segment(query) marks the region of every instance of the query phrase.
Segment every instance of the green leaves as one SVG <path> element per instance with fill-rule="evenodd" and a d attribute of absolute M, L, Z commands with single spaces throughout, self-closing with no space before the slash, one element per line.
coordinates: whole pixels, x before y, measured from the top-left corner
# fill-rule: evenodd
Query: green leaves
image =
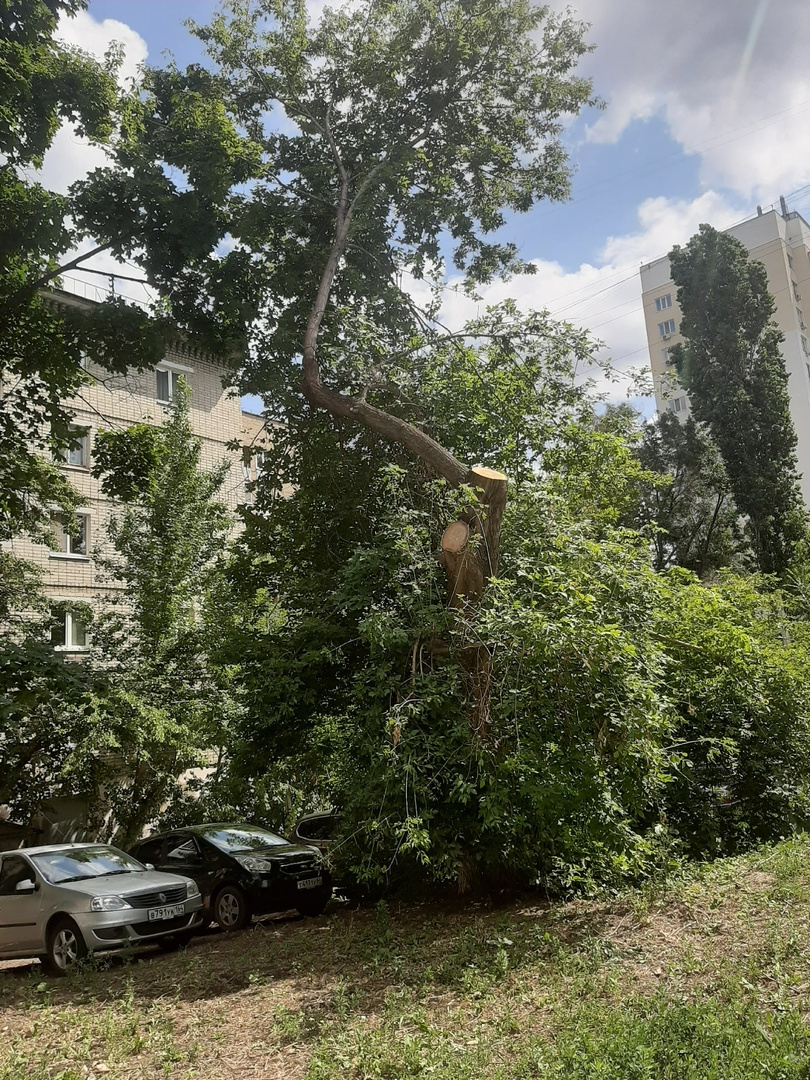
<path fill-rule="evenodd" d="M 114 501 L 127 503 L 146 496 L 158 481 L 158 469 L 164 444 L 161 432 L 147 424 L 138 424 L 123 431 L 109 430 L 99 431 L 95 437 L 92 471 L 94 476 L 102 478 L 101 488 L 105 495 Z"/>
<path fill-rule="evenodd" d="M 59 16 L 74 14 L 86 6 L 78 0 L 4 0 L 0 5 L 0 151 L 5 159 L 0 168 L 0 420 L 0 540 L 25 534 L 39 541 L 45 537 L 52 508 L 70 512 L 76 496 L 50 461 L 67 443 L 71 415 L 66 403 L 88 379 L 82 363 L 83 355 L 111 372 L 151 365 L 164 354 L 165 325 L 117 300 L 90 309 L 62 304 L 41 294 L 50 282 L 58 283 L 60 263 L 87 235 L 78 223 L 78 210 L 72 197 L 50 192 L 29 176 L 50 146 L 60 123 L 67 122 L 76 133 L 105 144 L 114 131 L 119 100 L 114 55 L 103 65 L 59 43 L 54 36 Z"/>
<path fill-rule="evenodd" d="M 684 248 L 677 247 L 669 254 L 683 316 L 680 328 L 686 345 L 673 348 L 673 361 L 689 394 L 695 419 L 706 425 L 722 456 L 739 511 L 748 517 L 746 528 L 761 572 L 782 573 L 793 559 L 799 541 L 806 536 L 807 518 L 799 490 L 796 457 L 796 435 L 790 413 L 786 367 L 779 346 L 783 337 L 772 319 L 775 303 L 768 290 L 766 268 L 759 262 L 749 260 L 743 243 L 704 224 Z"/>
<path fill-rule="evenodd" d="M 0 7 L 0 150 L 12 165 L 40 165 L 61 121 L 75 122 L 79 134 L 102 140 L 108 138 L 113 129 L 111 118 L 118 96 L 114 70 L 106 70 L 89 57 L 56 41 L 54 36 L 59 15 L 74 15 L 87 6 L 83 0 L 57 0 L 56 4 L 42 0 L 5 0 Z"/>
<path fill-rule="evenodd" d="M 355 367 L 355 383 L 365 360 L 349 333 L 344 314 L 351 310 L 383 329 L 396 349 L 421 325 L 402 286 L 403 271 L 434 279 L 443 264 L 446 244 L 472 283 L 526 267 L 514 246 L 490 239 L 510 210 L 525 211 L 540 198 L 565 198 L 570 174 L 560 140 L 563 119 L 592 101 L 589 82 L 573 72 L 587 48 L 582 24 L 520 0 L 498 3 L 414 0 L 324 11 L 318 24 L 308 25 L 305 6 L 293 0 L 232 1 L 205 27 L 190 24 L 208 51 L 213 71 L 196 65 L 147 72 L 140 102 L 129 104 L 116 169 L 100 172 L 76 189 L 81 222 L 120 253 L 140 263 L 169 302 L 171 315 L 184 328 L 206 333 L 220 351 L 250 342 L 246 375 L 251 387 L 267 394 L 281 378 L 287 391 L 299 391 L 298 357 L 323 275 L 332 264 L 340 270 L 328 288 L 318 347 L 342 349 Z"/>

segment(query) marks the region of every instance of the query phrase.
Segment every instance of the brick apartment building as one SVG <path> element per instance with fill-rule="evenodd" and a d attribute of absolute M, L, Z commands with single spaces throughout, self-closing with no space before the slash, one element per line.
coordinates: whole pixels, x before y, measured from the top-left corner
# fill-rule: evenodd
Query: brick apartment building
<path fill-rule="evenodd" d="M 96 432 L 105 428 L 122 429 L 138 423 L 162 424 L 178 378 L 182 374 L 190 388 L 190 421 L 194 433 L 202 439 L 202 467 L 211 468 L 226 458 L 232 463 L 220 496 L 231 511 L 251 500 L 250 482 L 255 480 L 264 454 L 270 447 L 263 417 L 243 411 L 237 392 L 224 386 L 224 369 L 178 338 L 155 370 L 116 376 L 88 361 L 89 382 L 68 404 L 75 417 L 76 439 L 60 466 L 83 499 L 78 510 L 79 527 L 72 536 L 55 517 L 56 551 L 21 537 L 7 543 L 8 550 L 44 569 L 44 591 L 61 615 L 52 640 L 59 650 L 80 652 L 89 647 L 88 635 L 80 616 L 70 604 L 94 604 L 101 593 L 109 592 L 110 584 L 103 576 L 94 555 L 106 547 L 106 524 L 117 505 L 102 493 L 100 481 L 90 474 Z M 52 295 L 58 303 L 83 305 L 93 302 L 59 290 Z"/>

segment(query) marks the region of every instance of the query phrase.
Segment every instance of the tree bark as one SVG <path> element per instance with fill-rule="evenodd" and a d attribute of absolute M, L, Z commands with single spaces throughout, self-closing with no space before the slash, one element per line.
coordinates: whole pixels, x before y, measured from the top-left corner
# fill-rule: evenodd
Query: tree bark
<path fill-rule="evenodd" d="M 487 580 L 497 574 L 501 523 L 506 503 L 507 479 L 504 473 L 478 465 L 468 471 L 462 482 L 476 490 L 478 498 L 475 504 L 467 509 L 460 520 L 452 523 L 445 529 L 441 541 L 442 557 L 448 576 L 449 603 L 454 607 L 462 609 L 479 601 Z"/>
<path fill-rule="evenodd" d="M 471 728 L 475 738 L 486 738 L 489 730 L 491 686 L 490 653 L 475 633 L 475 614 L 487 581 L 497 573 L 500 531 L 506 500 L 507 476 L 483 465 L 468 469 L 458 459 L 419 428 L 358 398 L 324 386 L 317 357 L 318 337 L 340 261 L 345 252 L 356 203 L 370 179 L 370 173 L 353 201 L 350 197 L 351 179 L 331 134 L 328 110 L 324 128 L 331 144 L 340 183 L 335 209 L 335 235 L 307 321 L 302 350 L 302 392 L 312 406 L 363 425 L 408 450 L 454 487 L 466 483 L 476 491 L 476 498 L 461 519 L 448 526 L 442 537 L 442 558 L 447 574 L 448 602 L 458 613 L 458 624 L 462 640 L 461 657 L 471 696 Z"/>
<path fill-rule="evenodd" d="M 503 473 L 479 465 L 469 470 L 464 482 L 477 491 L 477 502 L 466 510 L 461 519 L 450 524 L 444 531 L 441 542 L 442 558 L 447 573 L 448 603 L 459 612 L 459 629 L 464 638 L 474 638 L 463 642 L 461 650 L 461 661 L 465 671 L 472 704 L 470 723 L 474 737 L 481 740 L 488 739 L 490 727 L 491 682 L 492 676 L 490 655 L 486 645 L 478 638 L 475 627 L 475 614 L 488 580 L 497 574 L 501 522 L 506 504 L 507 478 Z"/>

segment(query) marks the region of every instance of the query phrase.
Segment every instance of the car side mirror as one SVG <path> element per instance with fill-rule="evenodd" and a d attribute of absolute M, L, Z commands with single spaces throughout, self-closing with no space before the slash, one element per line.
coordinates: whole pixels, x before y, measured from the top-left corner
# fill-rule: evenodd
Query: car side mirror
<path fill-rule="evenodd" d="M 34 880 L 30 879 L 25 879 L 18 882 L 15 888 L 15 893 L 29 894 L 34 893 L 38 888 L 38 886 Z"/>
<path fill-rule="evenodd" d="M 151 863 L 147 862 L 148 863 L 144 863 L 145 869 L 148 871 L 154 871 L 155 869 L 155 865 Z"/>

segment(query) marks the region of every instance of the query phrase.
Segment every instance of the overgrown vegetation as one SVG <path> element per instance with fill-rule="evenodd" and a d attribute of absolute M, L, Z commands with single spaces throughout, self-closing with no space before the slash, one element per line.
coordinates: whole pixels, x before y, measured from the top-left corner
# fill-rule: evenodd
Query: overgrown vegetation
<path fill-rule="evenodd" d="M 303 5 L 290 0 L 228 3 L 208 27 L 194 27 L 210 65 L 146 71 L 134 96 L 118 90 L 114 55 L 104 68 L 55 42 L 55 17 L 78 2 L 27 0 L 0 9 L 3 54 L 16 55 L 33 99 L 51 78 L 42 116 L 0 111 L 0 196 L 27 213 L 18 251 L 4 263 L 3 383 L 21 394 L 0 429 L 5 475 L 0 536 L 47 537 L 53 503 L 69 517 L 74 498 L 45 454 L 70 440 L 64 396 L 82 385 L 79 350 L 112 371 L 160 357 L 165 320 L 108 303 L 81 317 L 41 299 L 68 247 L 91 235 L 114 254 L 131 259 L 163 294 L 161 310 L 209 356 L 225 357 L 282 423 L 238 537 L 217 502 L 222 470 L 204 471 L 181 396 L 167 424 L 99 434 L 94 471 L 122 508 L 111 527 L 111 604 L 96 613 L 94 655 L 70 667 L 50 651 L 36 574 L 3 555 L 0 613 L 20 616 L 0 643 L 0 800 L 25 817 L 54 792 L 99 794 L 97 823 L 123 844 L 158 818 L 250 817 L 283 830 L 300 811 L 327 804 L 343 812 L 342 873 L 371 890 L 539 886 L 558 895 L 622 888 L 694 859 L 739 852 L 806 824 L 810 770 L 810 657 L 806 520 L 797 502 L 793 434 L 785 422 L 785 378 L 762 272 L 709 229 L 673 256 L 689 349 L 676 355 L 698 422 L 643 424 L 628 409 L 606 409 L 576 377 L 594 351 L 585 333 L 506 303 L 452 334 L 437 321 L 446 241 L 468 288 L 524 267 L 515 246 L 492 239 L 508 214 L 566 194 L 570 169 L 561 140 L 562 121 L 595 99 L 575 67 L 589 51 L 582 24 L 520 1 L 363 4 L 307 24 Z M 74 116 L 109 153 L 109 163 L 62 200 L 20 177 L 42 158 L 61 115 Z M 476 461 L 510 487 L 504 518 L 473 484 Z M 438 556 L 449 523 L 468 535 L 458 562 Z M 424 311 L 402 285 L 405 270 L 431 286 Z M 201 799 L 184 799 L 176 777 L 197 765 Z M 706 320 L 689 308 L 698 294 L 715 304 Z M 733 312 L 715 286 L 727 276 L 734 286 Z M 716 389 L 731 372 L 730 409 Z M 292 123 L 277 130 L 268 119 L 281 109 Z"/>

